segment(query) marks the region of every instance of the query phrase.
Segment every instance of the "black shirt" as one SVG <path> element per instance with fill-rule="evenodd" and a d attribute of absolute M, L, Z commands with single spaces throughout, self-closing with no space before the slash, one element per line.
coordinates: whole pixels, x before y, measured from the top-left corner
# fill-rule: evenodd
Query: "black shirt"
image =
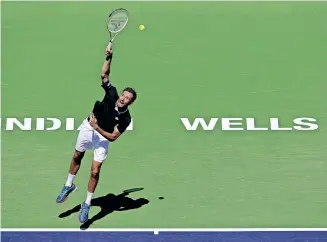
<path fill-rule="evenodd" d="M 105 95 L 102 102 L 98 101 L 94 104 L 93 111 L 94 114 L 97 119 L 99 127 L 107 132 L 112 133 L 116 124 L 118 129 L 121 134 L 127 129 L 131 122 L 131 117 L 128 109 L 124 110 L 123 112 L 119 112 L 117 106 L 116 108 L 116 103 L 119 97 L 116 87 L 114 87 L 109 81 L 101 86 L 105 89 Z"/>

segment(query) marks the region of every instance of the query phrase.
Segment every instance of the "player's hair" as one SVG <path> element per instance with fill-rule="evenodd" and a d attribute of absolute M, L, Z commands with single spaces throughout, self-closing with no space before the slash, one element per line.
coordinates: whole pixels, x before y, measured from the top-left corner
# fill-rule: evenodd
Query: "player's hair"
<path fill-rule="evenodd" d="M 132 98 L 131 102 L 134 102 L 135 101 L 137 97 L 137 93 L 136 92 L 133 88 L 129 87 L 127 87 L 122 91 L 124 92 L 125 91 L 129 92 L 133 94 L 133 98 Z"/>

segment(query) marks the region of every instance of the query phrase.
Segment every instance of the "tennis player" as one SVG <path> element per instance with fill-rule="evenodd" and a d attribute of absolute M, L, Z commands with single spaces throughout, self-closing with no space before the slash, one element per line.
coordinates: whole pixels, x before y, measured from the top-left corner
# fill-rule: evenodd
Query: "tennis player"
<path fill-rule="evenodd" d="M 101 103 L 99 100 L 95 104 L 92 112 L 88 118 L 84 120 L 80 127 L 80 130 L 77 139 L 75 150 L 70 166 L 69 173 L 65 184 L 57 198 L 57 203 L 62 203 L 68 198 L 69 194 L 75 191 L 77 187 L 73 182 L 76 175 L 79 169 L 86 150 L 94 148 L 90 179 L 89 178 L 88 189 L 86 199 L 81 205 L 81 211 L 79 217 L 80 223 L 85 223 L 88 219 L 89 209 L 90 211 L 92 197 L 98 184 L 100 171 L 103 161 L 107 159 L 108 148 L 111 142 L 113 142 L 121 136 L 131 123 L 131 116 L 128 108 L 135 100 L 137 95 L 134 89 L 129 87 L 124 89 L 119 97 L 116 87 L 113 86 L 109 79 L 110 67 L 113 55 L 112 50 L 109 46 L 106 49 L 106 59 L 103 64 L 101 77 L 102 81 L 102 86 L 105 92 L 105 95 Z"/>

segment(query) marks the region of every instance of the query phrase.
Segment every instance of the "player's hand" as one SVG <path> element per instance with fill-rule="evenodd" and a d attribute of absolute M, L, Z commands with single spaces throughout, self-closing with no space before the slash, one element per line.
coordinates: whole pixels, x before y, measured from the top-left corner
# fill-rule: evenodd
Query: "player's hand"
<path fill-rule="evenodd" d="M 109 47 L 109 44 L 106 48 L 105 53 L 108 57 L 112 57 L 112 48 Z"/>
<path fill-rule="evenodd" d="M 97 129 L 98 127 L 98 123 L 96 118 L 92 112 L 89 117 L 89 119 L 90 117 L 89 122 L 92 128 Z"/>

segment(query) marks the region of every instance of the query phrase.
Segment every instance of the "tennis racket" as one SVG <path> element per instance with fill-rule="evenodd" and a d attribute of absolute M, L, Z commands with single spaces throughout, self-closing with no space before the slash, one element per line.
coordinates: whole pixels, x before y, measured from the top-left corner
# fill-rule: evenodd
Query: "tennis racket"
<path fill-rule="evenodd" d="M 129 193 L 143 190 L 145 188 L 131 188 L 133 189 L 129 189 L 122 191 L 125 193 Z"/>
<path fill-rule="evenodd" d="M 123 8 L 118 8 L 120 9 L 116 9 L 109 14 L 107 22 L 107 28 L 110 36 L 110 40 L 108 46 L 109 50 L 110 48 L 111 50 L 112 44 L 115 38 L 126 26 L 128 22 L 128 12 L 127 10 Z"/>

